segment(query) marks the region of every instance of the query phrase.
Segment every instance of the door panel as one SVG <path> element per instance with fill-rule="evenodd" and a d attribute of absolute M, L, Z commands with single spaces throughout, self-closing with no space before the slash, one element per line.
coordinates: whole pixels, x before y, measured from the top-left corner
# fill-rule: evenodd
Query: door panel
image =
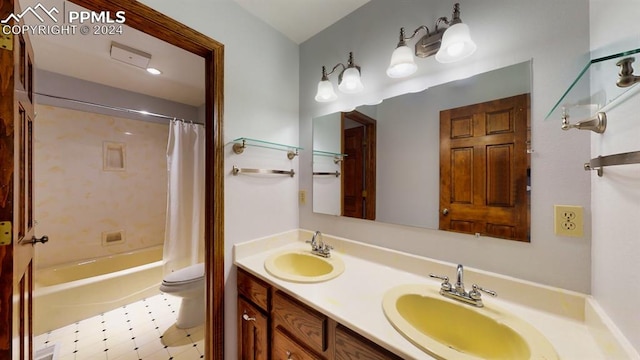
<path fill-rule="evenodd" d="M 33 52 L 28 36 L 24 35 L 13 36 L 13 49 L 0 49 L 0 166 L 3 170 L 0 179 L 0 222 L 11 225 L 10 242 L 0 246 L 0 287 L 1 291 L 0 308 L 0 359 L 33 359 L 32 328 L 33 256 L 34 250 L 30 240 L 34 237 L 33 204 L 33 129 L 34 109 L 32 101 L 33 97 Z M 13 13 L 21 13 L 15 1 L 3 1 L 0 7 L 0 18 L 4 19 Z"/>
<path fill-rule="evenodd" d="M 344 152 L 347 156 L 343 160 L 343 216 L 362 218 L 364 217 L 363 209 L 364 173 L 363 152 L 364 126 L 344 130 Z"/>
<path fill-rule="evenodd" d="M 440 170 L 441 178 L 440 201 L 440 229 L 524 241 L 529 241 L 529 204 L 527 190 L 527 180 L 529 164 L 529 157 L 527 153 L 529 94 L 516 96 L 442 111 L 440 115 Z"/>

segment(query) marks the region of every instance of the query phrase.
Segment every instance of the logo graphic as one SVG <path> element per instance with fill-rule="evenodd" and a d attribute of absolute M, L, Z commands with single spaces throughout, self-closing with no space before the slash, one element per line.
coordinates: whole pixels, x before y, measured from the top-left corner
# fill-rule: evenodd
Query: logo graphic
<path fill-rule="evenodd" d="M 19 14 L 13 13 L 7 16 L 6 19 L 0 20 L 0 29 L 2 35 L 19 34 L 42 35 L 74 35 L 78 33 L 82 35 L 123 35 L 123 25 L 126 20 L 125 15 L 125 11 L 118 11 L 112 12 L 108 11 L 66 10 L 66 2 L 63 2 L 63 6 L 62 13 L 55 7 L 48 8 L 40 3 L 34 6 L 29 6 Z M 40 22 L 34 24 L 34 21 L 31 17 L 24 19 L 29 14 Z M 57 14 L 61 14 L 61 22 L 57 19 Z M 13 21 L 13 25 L 8 24 Z"/>
<path fill-rule="evenodd" d="M 59 14 L 59 11 L 56 7 L 52 7 L 51 10 L 47 10 L 45 6 L 40 3 L 33 7 L 27 7 L 22 13 L 18 14 L 11 14 L 5 19 L 0 21 L 1 24 L 5 24 L 9 23 L 9 21 L 13 20 L 18 24 L 24 16 L 30 13 L 38 19 L 41 23 L 45 23 L 45 19 L 38 13 L 38 9 L 45 14 L 56 23 L 59 22 L 53 14 Z"/>

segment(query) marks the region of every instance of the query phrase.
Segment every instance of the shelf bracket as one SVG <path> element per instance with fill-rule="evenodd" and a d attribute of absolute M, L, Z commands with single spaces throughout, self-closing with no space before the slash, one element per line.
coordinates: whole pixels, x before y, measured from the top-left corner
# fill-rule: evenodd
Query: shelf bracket
<path fill-rule="evenodd" d="M 632 57 L 628 57 L 630 58 L 625 58 L 617 62 L 616 65 L 620 67 L 619 73 L 619 77 L 616 83 L 618 87 L 628 87 L 640 81 L 640 77 L 633 74 L 634 70 L 633 69 L 632 64 L 636 59 Z"/>
<path fill-rule="evenodd" d="M 569 123 L 569 114 L 567 110 L 563 108 L 562 123 L 561 129 L 566 131 L 572 129 L 586 130 L 590 130 L 596 133 L 601 134 L 605 132 L 607 124 L 607 117 L 605 112 L 600 112 L 596 113 L 593 117 L 583 120 L 573 124 Z"/>

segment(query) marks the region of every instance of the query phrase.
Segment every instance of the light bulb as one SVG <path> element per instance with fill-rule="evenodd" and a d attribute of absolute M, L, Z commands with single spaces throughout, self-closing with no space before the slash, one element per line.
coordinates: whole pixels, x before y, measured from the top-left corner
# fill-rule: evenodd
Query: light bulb
<path fill-rule="evenodd" d="M 386 72 L 389 77 L 394 78 L 400 78 L 408 76 L 412 74 L 417 70 L 417 66 L 414 60 L 413 52 L 408 46 L 404 45 L 396 48 L 392 54 L 389 67 L 388 67 Z"/>
<path fill-rule="evenodd" d="M 464 45 L 465 46 L 463 42 L 457 42 L 459 43 L 450 44 L 452 45 L 448 46 L 446 50 L 449 55 L 453 57 L 456 57 L 460 55 L 464 49 Z"/>
<path fill-rule="evenodd" d="M 476 45 L 471 38 L 469 29 L 467 25 L 463 23 L 457 23 L 448 28 L 443 35 L 440 48 L 435 56 L 437 61 L 444 63 L 449 63 L 463 59 L 474 53 L 476 49 Z"/>
<path fill-rule="evenodd" d="M 360 77 L 360 73 L 357 68 L 353 67 L 345 69 L 342 75 L 342 80 L 338 87 L 342 92 L 347 93 L 357 93 L 363 90 L 364 87 L 361 81 Z"/>
<path fill-rule="evenodd" d="M 318 83 L 317 89 L 317 93 L 314 99 L 319 102 L 328 102 L 337 99 L 337 95 L 333 88 L 333 84 L 328 80 L 323 80 Z"/>

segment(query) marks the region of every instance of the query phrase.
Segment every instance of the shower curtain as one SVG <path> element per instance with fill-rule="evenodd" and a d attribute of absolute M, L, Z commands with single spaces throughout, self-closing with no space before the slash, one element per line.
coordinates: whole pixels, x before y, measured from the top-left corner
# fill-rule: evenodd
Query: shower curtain
<path fill-rule="evenodd" d="M 163 259 L 165 275 L 171 272 L 199 262 L 204 262 L 204 205 L 205 159 L 205 132 L 204 126 L 175 120 L 170 125 L 167 152 L 168 179 L 167 206 Z"/>

